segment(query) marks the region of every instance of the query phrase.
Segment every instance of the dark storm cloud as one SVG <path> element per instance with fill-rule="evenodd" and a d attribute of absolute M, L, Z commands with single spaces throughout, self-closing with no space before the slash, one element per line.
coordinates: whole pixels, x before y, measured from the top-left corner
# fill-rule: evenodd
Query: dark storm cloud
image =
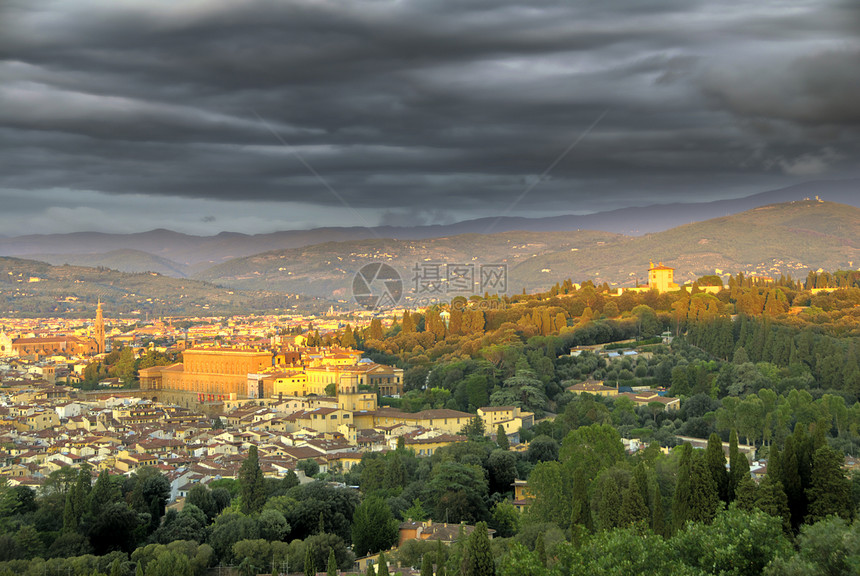
<path fill-rule="evenodd" d="M 860 57 L 854 4 L 837 0 L 691 3 L 681 0 L 578 2 L 432 1 L 220 1 L 198 2 L 75 0 L 40 2 L 6 0 L 0 12 L 0 189 L 40 192 L 40 201 L 73 206 L 76 191 L 131 195 L 304 204 L 341 210 L 339 196 L 358 210 L 377 210 L 385 220 L 431 222 L 502 213 L 601 114 L 604 119 L 532 190 L 520 210 L 530 214 L 591 211 L 653 202 L 741 195 L 793 182 L 797 177 L 851 175 L 860 131 Z M 230 211 L 196 214 L 195 222 L 230 227 Z M 311 165 L 338 194 L 331 194 L 295 155 Z"/>

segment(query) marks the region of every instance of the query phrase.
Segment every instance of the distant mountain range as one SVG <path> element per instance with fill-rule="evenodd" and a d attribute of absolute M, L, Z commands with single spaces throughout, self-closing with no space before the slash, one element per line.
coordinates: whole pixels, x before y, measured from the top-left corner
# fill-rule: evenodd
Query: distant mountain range
<path fill-rule="evenodd" d="M 354 275 L 364 264 L 383 261 L 398 270 L 408 290 L 421 287 L 414 279 L 424 277 L 424 270 L 435 264 L 474 266 L 499 263 L 508 266 L 508 293 L 544 289 L 569 277 L 576 282 L 589 279 L 623 286 L 646 282 L 649 261 L 660 261 L 675 268 L 678 282 L 690 281 L 704 274 L 745 272 L 773 276 L 805 277 L 809 270 L 834 270 L 860 266 L 860 208 L 830 202 L 803 200 L 754 208 L 746 212 L 677 227 L 658 233 L 630 236 L 597 231 L 557 232 L 508 232 L 487 235 L 471 234 L 424 240 L 359 240 L 319 244 L 307 247 L 276 251 L 235 259 L 197 273 L 194 278 L 239 289 L 297 292 L 348 302 Z"/>
<path fill-rule="evenodd" d="M 860 268 L 860 207 L 809 199 L 753 207 L 742 212 L 637 235 L 590 229 L 550 230 L 580 220 L 570 216 L 532 220 L 503 218 L 495 228 L 506 228 L 514 221 L 549 230 L 501 231 L 491 234 L 467 233 L 425 238 L 377 238 L 367 229 L 337 228 L 254 236 L 227 234 L 204 238 L 163 231 L 126 235 L 89 234 L 0 238 L 2 251 L 31 251 L 26 259 L 0 256 L 0 315 L 87 315 L 97 300 L 107 301 L 113 313 L 128 315 L 207 315 L 274 310 L 320 311 L 333 301 L 352 308 L 355 275 L 366 264 L 384 262 L 399 272 L 407 305 L 420 296 L 450 297 L 491 290 L 480 285 L 481 266 L 505 266 L 508 293 L 543 290 L 566 279 L 624 286 L 645 283 L 650 260 L 674 267 L 679 284 L 707 274 L 748 273 L 803 278 L 810 270 Z M 374 234 L 393 231 L 416 235 L 463 229 L 488 229 L 487 220 L 421 229 L 374 229 Z M 677 206 L 639 208 L 640 222 L 650 221 L 646 213 L 690 214 Z M 439 273 L 441 293 L 422 292 L 429 275 Z M 592 216 L 594 226 L 620 221 L 617 213 Z M 462 273 L 474 275 L 473 291 L 456 286 Z M 248 254 L 242 253 L 265 245 L 303 244 Z M 844 181 L 831 190 L 831 198 L 851 188 Z M 737 207 L 741 201 L 720 201 L 705 206 Z M 805 196 L 797 188 L 767 194 Z M 95 253 L 80 252 L 98 246 L 112 246 L 110 251 Z M 213 257 L 215 263 L 196 260 L 205 254 Z M 860 198 L 852 190 L 850 199 L 860 204 Z M 183 265 L 165 255 L 185 258 Z M 133 240 L 134 248 L 123 246 Z"/>
<path fill-rule="evenodd" d="M 501 233 L 514 231 L 535 232 L 570 232 L 580 230 L 593 230 L 630 236 L 640 236 L 663 231 L 685 224 L 737 213 L 764 205 L 816 197 L 860 207 L 860 180 L 813 182 L 758 194 L 743 198 L 702 203 L 681 203 L 627 208 L 587 215 L 565 215 L 543 218 L 502 217 L 470 220 L 448 225 L 405 227 L 384 226 L 372 228 L 352 227 L 285 231 L 255 235 L 226 232 L 213 236 L 193 236 L 165 230 L 131 234 L 111 234 L 91 232 L 0 237 L 0 256 L 12 256 L 43 261 L 56 265 L 65 264 L 96 267 L 101 266 L 127 272 L 151 271 L 175 277 L 203 275 L 206 269 L 234 259 L 276 250 L 295 249 L 331 242 L 347 242 L 384 239 L 415 240 L 450 237 L 465 234 Z"/>
<path fill-rule="evenodd" d="M 163 316 L 216 316 L 245 313 L 264 312 L 324 311 L 330 306 L 329 302 L 292 294 L 247 290 L 241 291 L 196 280 L 171 278 L 154 273 L 126 273 L 108 269 L 73 266 L 52 266 L 43 262 L 16 258 L 0 257 L 0 317 L 93 317 L 97 301 L 105 303 L 108 317 L 152 318 Z"/>

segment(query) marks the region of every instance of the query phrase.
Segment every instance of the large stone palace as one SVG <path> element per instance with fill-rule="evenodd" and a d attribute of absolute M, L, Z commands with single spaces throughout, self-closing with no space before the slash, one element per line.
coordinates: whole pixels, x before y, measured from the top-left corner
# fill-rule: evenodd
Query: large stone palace
<path fill-rule="evenodd" d="M 211 347 L 186 349 L 183 353 L 183 362 L 168 366 L 158 366 L 139 370 L 141 390 L 159 393 L 176 401 L 185 396 L 184 404 L 188 403 L 189 395 L 196 402 L 220 402 L 244 399 L 257 399 L 327 395 L 332 391 L 345 401 L 360 404 L 362 393 L 379 393 L 383 395 L 400 395 L 403 391 L 403 370 L 362 359 L 359 350 L 336 350 L 304 349 L 297 357 L 274 350 L 260 348 Z"/>

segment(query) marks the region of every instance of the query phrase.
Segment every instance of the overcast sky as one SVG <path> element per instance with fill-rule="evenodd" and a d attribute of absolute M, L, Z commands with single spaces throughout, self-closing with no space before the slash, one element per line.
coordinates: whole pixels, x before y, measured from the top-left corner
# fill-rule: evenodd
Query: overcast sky
<path fill-rule="evenodd" d="M 329 225 L 441 223 L 506 213 L 533 216 L 591 212 L 633 205 L 738 197 L 809 180 L 858 176 L 860 152 L 860 3 L 856 0 L 622 0 L 400 0 L 0 0 L 0 235 L 78 231 L 141 231 L 161 227 L 202 235 L 223 231 L 258 232 Z"/>

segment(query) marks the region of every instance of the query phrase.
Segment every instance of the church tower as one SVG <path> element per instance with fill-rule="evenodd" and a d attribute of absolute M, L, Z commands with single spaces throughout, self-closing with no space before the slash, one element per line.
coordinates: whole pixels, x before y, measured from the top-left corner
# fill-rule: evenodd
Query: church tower
<path fill-rule="evenodd" d="M 105 352 L 105 332 L 102 306 L 99 298 L 94 325 L 94 337 L 97 347 L 97 353 L 101 354 Z"/>

